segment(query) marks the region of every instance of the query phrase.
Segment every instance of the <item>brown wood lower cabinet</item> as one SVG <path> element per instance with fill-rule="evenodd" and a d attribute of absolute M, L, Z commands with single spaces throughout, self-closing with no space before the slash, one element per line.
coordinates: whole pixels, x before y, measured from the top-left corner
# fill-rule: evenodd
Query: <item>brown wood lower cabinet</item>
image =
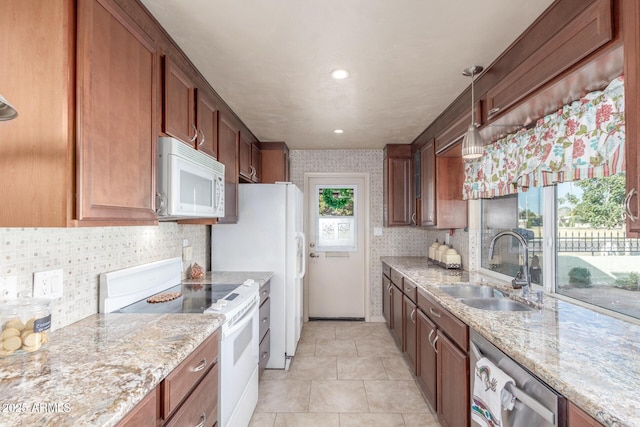
<path fill-rule="evenodd" d="M 160 395 L 159 386 L 155 388 L 139 403 L 117 424 L 117 427 L 156 427 L 159 419 L 159 403 Z"/>
<path fill-rule="evenodd" d="M 567 414 L 568 416 L 567 423 L 567 427 L 602 427 L 602 424 L 597 421 L 574 404 L 569 401 Z"/>
<path fill-rule="evenodd" d="M 436 338 L 437 360 L 437 411 L 441 426 L 448 427 L 468 426 L 470 421 L 469 370 L 469 355 L 460 350 L 445 334 L 438 330 Z"/>
<path fill-rule="evenodd" d="M 437 411 L 436 391 L 437 383 L 437 356 L 435 348 L 432 344 L 432 340 L 435 338 L 436 330 L 436 325 L 419 309 L 417 313 L 418 321 L 417 370 L 417 380 L 426 398 L 433 409 Z"/>
<path fill-rule="evenodd" d="M 171 427 L 194 426 L 212 427 L 217 423 L 218 403 L 218 381 L 219 379 L 218 364 L 215 364 L 208 372 L 202 380 L 185 401 L 168 421 L 165 426 Z"/>
<path fill-rule="evenodd" d="M 391 297 L 392 293 L 391 288 L 391 282 L 388 277 L 383 275 L 382 286 L 382 307 L 383 315 L 385 319 L 387 326 L 390 330 L 392 328 L 391 324 L 392 320 L 391 309 Z"/>
<path fill-rule="evenodd" d="M 392 282 L 391 291 L 391 302 L 392 306 L 391 310 L 392 316 L 391 331 L 394 338 L 399 349 L 403 350 L 404 343 L 403 332 L 403 300 L 402 302 L 403 295 L 401 290 Z"/>
<path fill-rule="evenodd" d="M 405 325 L 404 332 L 404 352 L 409 361 L 410 366 L 414 375 L 416 374 L 417 354 L 417 312 L 418 310 L 416 305 L 408 296 L 404 296 L 403 299 L 404 325 Z"/>
<path fill-rule="evenodd" d="M 270 358 L 270 281 L 267 281 L 260 289 L 259 327 L 259 376 L 261 376 Z"/>

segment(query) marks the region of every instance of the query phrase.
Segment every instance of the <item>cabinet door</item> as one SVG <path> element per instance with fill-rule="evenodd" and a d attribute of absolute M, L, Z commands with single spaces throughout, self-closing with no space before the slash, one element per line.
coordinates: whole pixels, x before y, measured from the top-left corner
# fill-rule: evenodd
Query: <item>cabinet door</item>
<path fill-rule="evenodd" d="M 386 158 L 388 174 L 387 179 L 388 192 L 387 193 L 387 219 L 386 226 L 406 226 L 411 225 L 412 206 L 411 199 L 411 159 L 407 158 Z"/>
<path fill-rule="evenodd" d="M 160 393 L 157 386 L 121 420 L 117 425 L 117 427 L 157 427 L 159 420 L 159 399 Z"/>
<path fill-rule="evenodd" d="M 417 305 L 413 302 L 405 295 L 403 298 L 404 324 L 405 326 L 404 330 L 405 342 L 404 351 L 409 360 L 413 375 L 416 375 L 416 356 L 417 352 L 416 348 L 417 338 Z"/>
<path fill-rule="evenodd" d="M 157 95 L 159 70 L 158 57 L 153 42 L 112 0 L 89 0 L 78 2 L 77 79 L 78 87 L 77 184 L 77 218 L 86 225 L 99 223 L 128 224 L 152 223 L 158 219 L 155 210 L 155 174 L 157 130 Z"/>
<path fill-rule="evenodd" d="M 387 327 L 392 330 L 391 297 L 392 293 L 391 286 L 392 286 L 389 278 L 383 276 L 382 285 L 382 303 L 383 315 L 386 321 Z"/>
<path fill-rule="evenodd" d="M 417 315 L 418 320 L 417 333 L 417 379 L 431 407 L 437 410 L 436 390 L 437 384 L 436 376 L 437 372 L 437 355 L 434 348 L 431 344 L 435 338 L 436 334 L 436 325 L 419 309 Z"/>
<path fill-rule="evenodd" d="M 438 330 L 436 343 L 437 353 L 437 403 L 440 425 L 448 427 L 454 427 L 469 426 L 470 413 L 469 406 L 469 356 L 463 352 L 451 341 Z"/>
<path fill-rule="evenodd" d="M 403 295 L 399 288 L 392 284 L 391 288 L 392 292 L 391 298 L 392 310 L 391 310 L 393 318 L 391 331 L 398 346 L 402 351 L 404 347 L 403 328 L 403 304 L 402 299 Z"/>
<path fill-rule="evenodd" d="M 251 163 L 252 145 L 250 140 L 246 139 L 242 132 L 240 132 L 239 147 L 239 171 L 240 177 L 250 181 L 252 177 Z"/>
<path fill-rule="evenodd" d="M 236 223 L 238 218 L 237 208 L 238 194 L 238 146 L 239 132 L 227 118 L 219 111 L 218 118 L 218 160 L 225 165 L 225 217 L 218 220 L 219 223 Z"/>
<path fill-rule="evenodd" d="M 434 143 L 433 139 L 423 147 L 421 151 L 421 178 L 422 182 L 421 189 L 421 226 L 432 226 L 436 225 L 436 178 L 435 174 L 436 162 Z"/>
<path fill-rule="evenodd" d="M 197 149 L 217 159 L 218 158 L 217 127 L 218 107 L 203 91 L 197 90 L 196 126 L 199 134 L 197 141 Z"/>
<path fill-rule="evenodd" d="M 197 133 L 195 123 L 195 86 L 185 73 L 169 58 L 165 56 L 164 61 L 164 91 L 163 114 L 163 131 L 167 134 L 189 144 L 194 144 L 197 137 Z"/>
<path fill-rule="evenodd" d="M 627 230 L 629 234 L 640 233 L 640 206 L 640 197 L 638 193 L 640 187 L 640 97 L 640 47 L 640 3 L 636 2 L 622 2 L 622 15 L 624 46 L 625 109 L 625 128 L 626 140 L 625 144 L 626 158 L 626 182 L 628 199 Z"/>

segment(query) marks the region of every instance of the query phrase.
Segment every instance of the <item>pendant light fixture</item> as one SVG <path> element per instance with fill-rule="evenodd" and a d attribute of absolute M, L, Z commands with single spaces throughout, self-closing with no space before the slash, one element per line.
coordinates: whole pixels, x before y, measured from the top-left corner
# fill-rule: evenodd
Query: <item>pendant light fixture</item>
<path fill-rule="evenodd" d="M 475 106 L 474 89 L 474 77 L 482 71 L 484 67 L 475 65 L 463 70 L 462 74 L 472 78 L 471 87 L 471 122 L 465 135 L 462 144 L 462 155 L 463 159 L 476 159 L 482 156 L 483 152 L 483 145 L 481 137 L 474 121 L 475 117 L 474 110 Z"/>
<path fill-rule="evenodd" d="M 17 117 L 18 113 L 8 101 L 0 94 L 0 121 L 4 121 L 13 119 Z"/>

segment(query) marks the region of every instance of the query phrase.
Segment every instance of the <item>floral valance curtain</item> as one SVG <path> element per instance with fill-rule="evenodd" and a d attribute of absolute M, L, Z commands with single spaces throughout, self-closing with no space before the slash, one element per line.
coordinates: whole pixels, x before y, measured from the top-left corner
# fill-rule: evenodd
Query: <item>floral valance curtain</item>
<path fill-rule="evenodd" d="M 560 182 L 612 175 L 625 170 L 624 142 L 625 138 L 624 117 L 624 82 L 621 76 L 614 80 L 602 91 L 591 92 L 581 99 L 565 106 L 556 113 L 543 117 L 532 129 L 523 129 L 485 146 L 483 156 L 476 160 L 465 163 L 464 199 L 490 198 L 525 191 L 530 186 L 545 186 Z"/>

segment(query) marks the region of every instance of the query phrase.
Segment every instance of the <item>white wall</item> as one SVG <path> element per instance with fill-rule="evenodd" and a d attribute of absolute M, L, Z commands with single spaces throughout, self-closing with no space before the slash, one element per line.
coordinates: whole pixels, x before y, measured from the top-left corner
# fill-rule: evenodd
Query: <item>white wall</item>
<path fill-rule="evenodd" d="M 98 309 L 98 277 L 100 273 L 182 255 L 183 239 L 188 239 L 193 249 L 193 262 L 206 266 L 209 227 L 204 225 L 179 225 L 175 223 L 162 223 L 158 226 L 137 227 L 57 228 L 41 228 L 37 229 L 17 228 L 0 229 L 0 276 L 18 276 L 18 292 L 32 292 L 33 272 L 62 268 L 64 272 L 64 298 L 52 302 L 52 328 L 57 329 L 96 313 Z M 184 275 L 191 263 L 184 263 Z"/>

